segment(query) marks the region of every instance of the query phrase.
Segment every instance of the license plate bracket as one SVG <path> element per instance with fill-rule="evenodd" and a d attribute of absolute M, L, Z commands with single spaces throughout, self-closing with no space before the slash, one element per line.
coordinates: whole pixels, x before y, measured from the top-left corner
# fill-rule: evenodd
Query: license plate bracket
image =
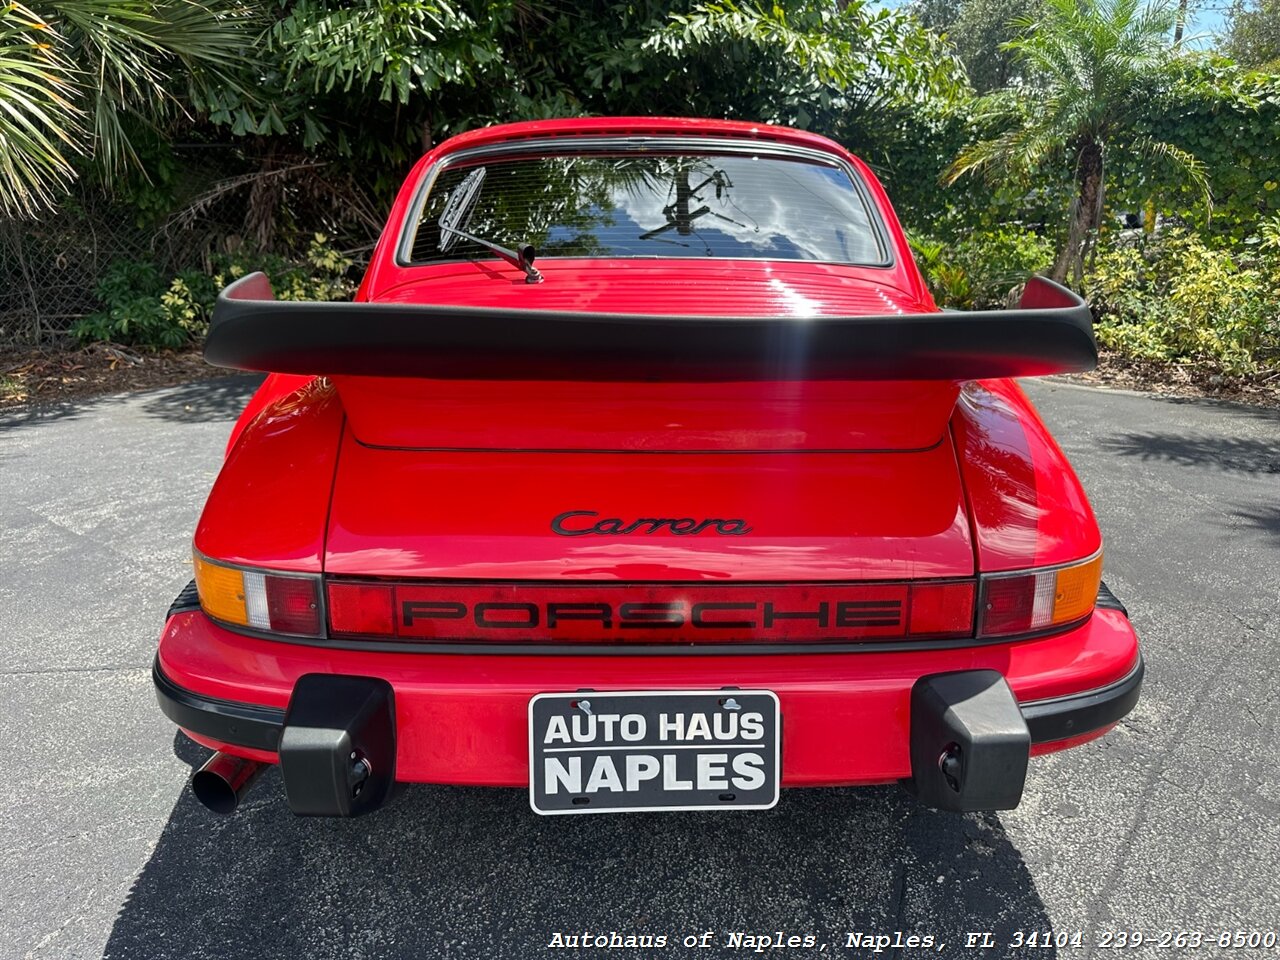
<path fill-rule="evenodd" d="M 529 702 L 530 804 L 534 812 L 545 815 L 721 809 L 769 809 L 777 803 L 780 780 L 780 715 L 778 698 L 772 691 L 723 689 L 546 693 L 535 696 Z"/>

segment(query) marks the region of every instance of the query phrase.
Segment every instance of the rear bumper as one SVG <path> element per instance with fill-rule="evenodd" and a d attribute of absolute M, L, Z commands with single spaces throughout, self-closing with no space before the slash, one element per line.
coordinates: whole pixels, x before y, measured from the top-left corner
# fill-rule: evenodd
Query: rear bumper
<path fill-rule="evenodd" d="M 783 718 L 783 786 L 872 784 L 911 777 L 911 691 L 922 676 L 960 671 L 994 670 L 1006 679 L 1030 733 L 1033 754 L 1069 746 L 1105 731 L 1134 707 L 1144 672 L 1137 639 L 1123 610 L 1099 607 L 1085 624 L 1056 636 L 1014 643 L 939 650 L 785 654 L 624 656 L 423 654 L 320 648 L 248 637 L 220 628 L 197 610 L 176 608 L 166 624 L 153 671 L 159 702 L 166 715 L 203 744 L 247 757 L 275 763 L 286 710 L 298 678 L 315 672 L 379 677 L 394 688 L 397 780 L 411 782 L 522 786 L 528 783 L 527 707 L 536 693 L 579 690 L 712 689 L 728 686 L 769 689 L 778 694 Z"/>
<path fill-rule="evenodd" d="M 267 753 L 276 753 L 284 723 L 285 709 L 224 700 L 197 694 L 180 686 L 165 675 L 157 658 L 153 668 L 153 680 L 162 711 L 183 729 L 223 746 L 247 748 Z M 1020 703 L 1020 709 L 1034 745 L 1046 745 L 1081 737 L 1097 731 L 1104 731 L 1128 714 L 1138 700 L 1144 673 L 1141 654 L 1125 677 L 1103 687 L 1057 698 Z"/>
<path fill-rule="evenodd" d="M 1052 744 L 1085 736 L 1096 731 L 1108 729 L 1130 712 L 1138 701 L 1145 669 L 1140 652 L 1137 661 L 1129 673 L 1112 684 L 1068 696 L 1020 703 L 1020 710 L 1030 732 L 1032 744 Z"/>

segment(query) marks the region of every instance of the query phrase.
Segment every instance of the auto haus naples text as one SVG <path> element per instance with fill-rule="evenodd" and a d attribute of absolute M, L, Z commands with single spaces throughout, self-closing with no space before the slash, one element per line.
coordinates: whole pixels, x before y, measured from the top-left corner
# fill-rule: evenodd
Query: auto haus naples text
<path fill-rule="evenodd" d="M 763 715 L 755 711 L 681 712 L 662 712 L 654 718 L 638 713 L 589 714 L 580 711 L 570 716 L 554 715 L 549 718 L 542 742 L 549 755 L 544 757 L 544 780 L 547 793 L 635 792 L 648 781 L 658 781 L 666 791 L 721 790 L 756 790 L 766 782 L 765 724 Z M 647 744 L 636 752 L 618 753 L 605 752 L 587 758 L 567 752 L 582 745 L 592 750 L 638 745 L 647 740 Z M 723 752 L 711 749 L 690 754 L 681 749 L 691 745 L 724 746 Z M 549 752 L 557 748 L 567 751 L 558 755 Z"/>

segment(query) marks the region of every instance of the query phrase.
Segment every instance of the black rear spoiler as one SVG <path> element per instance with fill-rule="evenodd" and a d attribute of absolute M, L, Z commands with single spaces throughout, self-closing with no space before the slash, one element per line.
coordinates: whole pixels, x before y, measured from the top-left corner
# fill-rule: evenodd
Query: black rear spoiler
<path fill-rule="evenodd" d="M 1077 294 L 1042 277 L 1030 278 L 1018 307 L 1010 310 L 871 316 L 794 318 L 636 315 L 417 304 L 276 301 L 266 275 L 256 272 L 229 285 L 218 296 L 203 355 L 212 364 L 231 368 L 282 373 L 460 379 L 610 381 L 871 380 L 970 379 L 1041 375 L 1093 369 L 1097 359 L 1090 310 Z"/>

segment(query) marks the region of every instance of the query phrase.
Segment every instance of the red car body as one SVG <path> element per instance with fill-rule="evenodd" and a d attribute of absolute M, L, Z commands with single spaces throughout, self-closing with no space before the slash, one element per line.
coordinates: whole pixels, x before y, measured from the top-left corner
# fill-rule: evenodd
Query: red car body
<path fill-rule="evenodd" d="M 549 692 L 744 689 L 776 693 L 781 718 L 781 786 L 877 784 L 932 776 L 913 755 L 914 691 L 924 677 L 998 674 L 1029 729 L 1031 755 L 1067 748 L 1104 734 L 1136 701 L 1142 670 L 1138 642 L 1121 605 L 1095 583 L 1065 624 L 979 637 L 1006 575 L 1100 564 L 1101 536 L 1081 483 L 1013 378 L 680 380 L 373 376 L 318 369 L 269 375 L 238 420 L 194 537 L 196 555 L 217 566 L 322 577 L 319 637 L 308 639 L 227 624 L 190 592 L 176 603 L 161 635 L 155 671 L 162 705 L 192 738 L 230 758 L 272 764 L 299 680 L 316 674 L 378 678 L 394 693 L 394 781 L 523 787 L 530 779 L 530 700 Z M 489 128 L 454 137 L 421 159 L 401 190 L 355 300 L 363 303 L 627 315 L 785 318 L 799 324 L 834 317 L 938 314 L 888 200 L 871 170 L 839 146 L 813 134 L 755 124 L 646 118 L 550 121 Z M 538 260 L 541 284 L 489 256 L 407 266 L 397 253 L 427 182 L 442 163 L 488 150 L 602 139 L 748 145 L 751 150 L 821 152 L 855 173 L 882 223 L 891 262 L 874 266 L 792 259 L 552 257 Z M 927 801 L 959 809 L 1010 806 L 1022 789 L 1014 796 L 949 802 L 924 789 Z M 911 613 L 893 624 L 856 613 L 886 604 Z M 241 781 L 258 768 L 240 764 Z"/>

